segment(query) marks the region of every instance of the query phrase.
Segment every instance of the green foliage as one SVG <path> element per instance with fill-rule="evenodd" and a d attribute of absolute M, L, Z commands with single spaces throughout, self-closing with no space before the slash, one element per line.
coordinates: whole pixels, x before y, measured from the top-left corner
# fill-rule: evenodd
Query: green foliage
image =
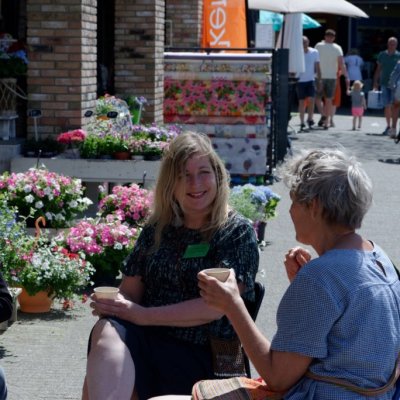
<path fill-rule="evenodd" d="M 16 208 L 8 205 L 3 195 L 0 199 L 0 255 L 1 273 L 9 286 L 15 286 L 24 287 L 29 294 L 33 295 L 40 291 L 46 291 L 52 296 L 59 298 L 71 298 L 80 289 L 87 286 L 94 271 L 93 267 L 84 258 L 83 253 L 73 253 L 51 241 L 45 234 L 37 238 L 27 233 L 24 221 L 16 218 Z"/>
<path fill-rule="evenodd" d="M 80 179 L 75 179 L 49 171 L 45 168 L 32 168 L 23 173 L 11 173 L 6 172 L 0 175 L 0 193 L 6 194 L 6 199 L 8 207 L 16 207 L 19 216 L 27 218 L 32 222 L 42 216 L 46 221 L 47 227 L 62 228 L 70 225 L 76 216 L 81 212 L 85 211 L 92 202 L 89 198 L 84 197 L 84 188 Z"/>
<path fill-rule="evenodd" d="M 280 196 L 276 194 L 267 186 L 256 186 L 251 184 L 247 184 L 242 186 L 236 186 L 231 190 L 230 197 L 230 203 L 231 207 L 241 214 L 254 222 L 257 221 L 266 221 L 269 219 L 273 218 L 277 215 L 276 210 L 278 204 L 280 200 Z"/>
<path fill-rule="evenodd" d="M 79 148 L 81 158 L 89 159 L 93 159 L 97 158 L 100 154 L 99 146 L 101 142 L 97 136 L 93 135 L 88 135 L 84 141 L 80 143 Z"/>

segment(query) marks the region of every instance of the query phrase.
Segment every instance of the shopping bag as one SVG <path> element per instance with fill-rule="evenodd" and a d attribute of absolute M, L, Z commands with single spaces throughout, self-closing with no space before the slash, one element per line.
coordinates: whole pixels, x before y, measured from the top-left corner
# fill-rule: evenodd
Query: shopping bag
<path fill-rule="evenodd" d="M 382 96 L 382 92 L 380 91 L 376 91 L 372 90 L 368 92 L 367 103 L 367 107 L 371 109 L 383 109 Z"/>

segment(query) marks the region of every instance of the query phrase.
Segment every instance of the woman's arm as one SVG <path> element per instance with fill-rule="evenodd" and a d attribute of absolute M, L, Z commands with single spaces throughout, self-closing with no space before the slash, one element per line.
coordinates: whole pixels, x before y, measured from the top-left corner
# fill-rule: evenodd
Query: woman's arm
<path fill-rule="evenodd" d="M 285 259 L 284 263 L 286 268 L 286 272 L 289 280 L 291 283 L 304 264 L 305 264 L 311 260 L 311 254 L 307 250 L 300 247 L 295 247 L 286 252 Z"/>
<path fill-rule="evenodd" d="M 268 384 L 272 389 L 277 391 L 286 390 L 293 386 L 304 374 L 313 359 L 296 353 L 282 352 L 272 350 L 270 341 L 263 336 L 248 313 L 244 303 L 237 288 L 233 270 L 229 277 L 225 283 L 220 283 L 215 279 L 209 277 L 202 273 L 199 273 L 199 286 L 201 290 L 201 295 L 207 304 L 222 312 L 228 317 L 240 339 L 246 353 L 260 375 Z"/>
<path fill-rule="evenodd" d="M 144 307 L 140 305 L 144 290 L 144 286 L 140 276 L 124 277 L 120 287 L 120 294 L 116 300 L 104 299 L 98 299 L 97 301 L 93 295 L 94 302 L 90 305 L 94 308 L 94 314 L 103 316 L 107 315 L 111 316 L 115 316 L 139 325 L 158 326 L 165 326 L 188 327 L 202 325 L 218 319 L 222 317 L 222 313 L 207 305 L 202 298 L 189 300 L 175 304 L 157 307 Z M 239 284 L 241 293 L 244 291 L 244 286 Z"/>

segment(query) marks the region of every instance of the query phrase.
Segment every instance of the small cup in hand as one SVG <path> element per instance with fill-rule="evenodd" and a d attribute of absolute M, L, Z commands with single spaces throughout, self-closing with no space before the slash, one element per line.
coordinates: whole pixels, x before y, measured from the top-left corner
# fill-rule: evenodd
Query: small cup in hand
<path fill-rule="evenodd" d="M 95 292 L 97 298 L 108 299 L 115 299 L 117 296 L 119 292 L 119 288 L 115 287 L 107 286 L 102 286 L 94 288 L 94 292 Z"/>
<path fill-rule="evenodd" d="M 209 268 L 211 269 L 206 269 L 201 272 L 203 272 L 209 276 L 211 276 L 217 279 L 222 282 L 225 282 L 227 279 L 230 273 L 230 269 L 228 268 Z"/>

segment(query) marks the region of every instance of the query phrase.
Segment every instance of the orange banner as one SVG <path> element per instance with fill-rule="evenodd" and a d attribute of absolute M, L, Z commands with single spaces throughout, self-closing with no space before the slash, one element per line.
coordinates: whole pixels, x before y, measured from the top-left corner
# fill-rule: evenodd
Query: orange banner
<path fill-rule="evenodd" d="M 247 48 L 246 17 L 245 0 L 203 0 L 203 28 L 202 47 L 219 48 Z"/>

